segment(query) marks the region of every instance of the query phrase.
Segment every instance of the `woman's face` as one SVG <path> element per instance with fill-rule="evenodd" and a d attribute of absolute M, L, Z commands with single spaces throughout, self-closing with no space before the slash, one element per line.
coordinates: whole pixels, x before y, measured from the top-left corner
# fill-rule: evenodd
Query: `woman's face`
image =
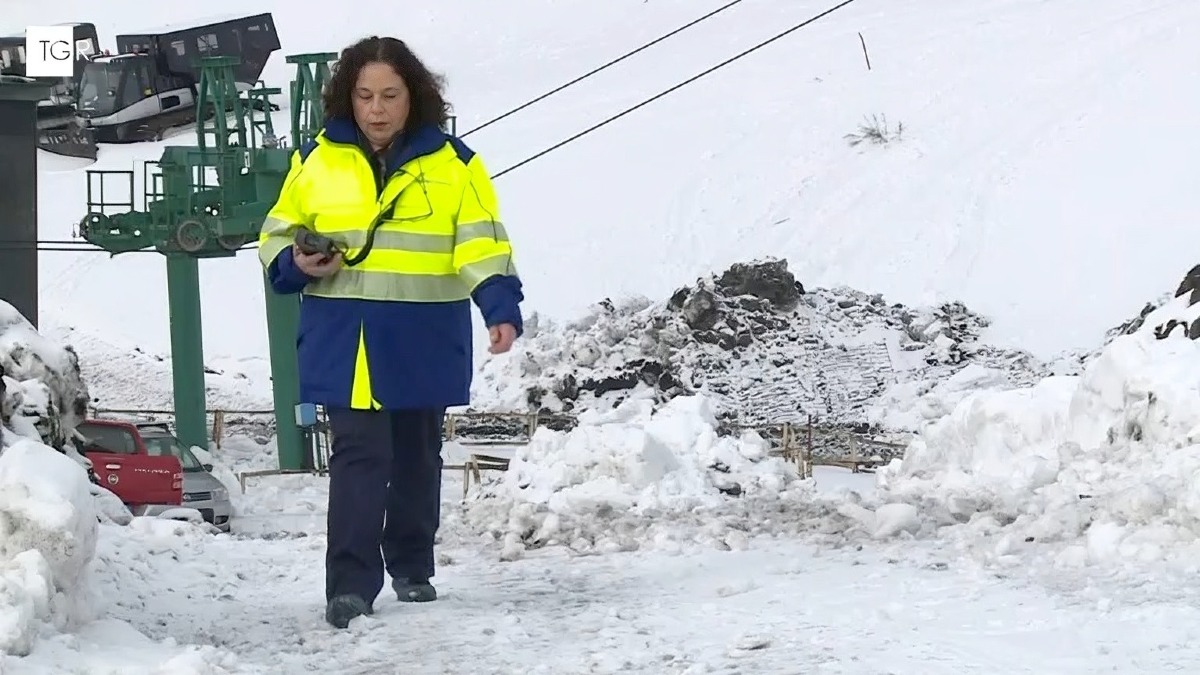
<path fill-rule="evenodd" d="M 364 66 L 359 73 L 352 97 L 355 121 L 375 150 L 385 148 L 404 127 L 410 111 L 410 99 L 408 87 L 403 79 L 388 63 L 372 62 Z"/>

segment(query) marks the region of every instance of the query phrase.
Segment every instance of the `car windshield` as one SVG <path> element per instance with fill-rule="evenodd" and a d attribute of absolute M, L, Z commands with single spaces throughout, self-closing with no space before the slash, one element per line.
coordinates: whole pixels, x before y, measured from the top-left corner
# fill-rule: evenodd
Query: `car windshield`
<path fill-rule="evenodd" d="M 122 87 L 122 73 L 126 70 L 120 62 L 88 62 L 84 68 L 80 82 L 78 106 L 80 110 L 87 111 L 99 116 L 108 115 L 136 101 L 136 94 L 122 96 Z M 124 84 L 127 90 L 133 83 L 133 78 L 129 76 Z"/>
<path fill-rule="evenodd" d="M 188 472 L 204 471 L 202 464 L 190 450 L 182 445 L 174 436 L 160 432 L 152 432 L 142 431 L 142 439 L 149 455 L 156 456 L 164 456 L 173 455 L 180 460 L 183 471 Z"/>
<path fill-rule="evenodd" d="M 119 426 L 83 423 L 76 428 L 86 439 L 85 451 L 96 451 L 121 454 L 133 454 L 137 452 L 136 439 L 129 429 Z"/>

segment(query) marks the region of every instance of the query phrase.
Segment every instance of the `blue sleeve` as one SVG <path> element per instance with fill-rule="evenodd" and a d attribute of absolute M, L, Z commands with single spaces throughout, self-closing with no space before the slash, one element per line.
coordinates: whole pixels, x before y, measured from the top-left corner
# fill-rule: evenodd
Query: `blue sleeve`
<path fill-rule="evenodd" d="M 268 279 L 273 290 L 279 294 L 292 294 L 301 292 L 313 279 L 298 268 L 295 263 L 292 248 L 288 247 L 281 251 L 269 265 L 267 271 Z"/>
<path fill-rule="evenodd" d="M 519 304 L 524 298 L 520 278 L 510 275 L 495 275 L 481 282 L 472 293 L 472 299 L 479 308 L 488 328 L 505 323 L 513 325 L 519 337 L 523 332 L 523 321 Z"/>

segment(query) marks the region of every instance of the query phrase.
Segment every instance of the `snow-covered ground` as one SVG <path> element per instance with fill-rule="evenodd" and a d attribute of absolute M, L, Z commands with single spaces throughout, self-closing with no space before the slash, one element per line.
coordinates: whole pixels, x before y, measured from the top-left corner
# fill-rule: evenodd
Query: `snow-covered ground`
<path fill-rule="evenodd" d="M 7 477 L 0 517 L 42 524 L 36 535 L 4 533 L 6 565 L 33 564 L 42 550 L 60 551 L 61 571 L 44 564 L 36 577 L 5 575 L 7 620 L 21 619 L 0 662 L 4 673 L 553 673 L 819 672 L 838 673 L 1171 672 L 1185 670 L 1199 656 L 1195 631 L 1200 595 L 1187 581 L 1194 575 L 1193 476 L 1200 446 L 1188 445 L 1200 418 L 1200 374 L 1182 384 L 1178 374 L 1200 373 L 1200 345 L 1177 334 L 1160 341 L 1153 332 L 1166 318 L 1196 316 L 1185 295 L 1150 315 L 1140 331 L 1114 339 L 1080 376 L 1048 378 L 1027 389 L 971 393 L 921 436 L 875 488 L 872 475 L 819 468 L 813 480 L 803 480 L 753 432 L 720 437 L 711 401 L 684 395 L 658 407 L 653 397 L 632 397 L 612 411 L 584 413 L 571 431 L 538 430 L 529 444 L 510 448 L 511 466 L 461 498 L 461 474 L 446 472 L 438 581 L 443 597 L 434 605 L 403 605 L 384 595 L 374 616 L 358 619 L 347 633 L 330 629 L 321 618 L 326 480 L 316 476 L 254 477 L 238 500 L 232 535 L 213 535 L 189 523 L 139 518 L 126 525 L 104 522 L 64 539 L 86 522 L 88 495 L 63 493 L 72 483 L 27 462 L 55 457 L 81 478 L 78 464 L 28 440 L 0 454 L 0 483 Z M 211 452 L 223 477 L 270 464 L 270 445 L 235 437 Z M 13 504 L 13 496 L 37 485 L 41 501 Z M 446 445 L 447 461 L 461 460 L 462 445 Z M 54 613 L 72 605 L 87 615 Z"/>
<path fill-rule="evenodd" d="M 463 494 L 459 472 L 446 472 L 437 603 L 412 607 L 382 595 L 375 614 L 338 633 L 322 622 L 326 479 L 317 476 L 253 477 L 240 495 L 235 473 L 274 465 L 272 443 L 234 436 L 210 453 L 237 500 L 231 535 L 215 535 L 185 522 L 123 518 L 72 459 L 33 440 L 55 441 L 50 406 L 70 425 L 78 401 L 95 396 L 103 407 L 169 407 L 170 381 L 164 265 L 156 255 L 42 254 L 42 338 L 0 320 L 0 364 L 7 370 L 0 488 L 0 674 L 333 673 L 1002 673 L 1189 672 L 1200 655 L 1194 557 L 1199 549 L 1200 344 L 1152 335 L 1163 320 L 1196 312 L 1173 300 L 1127 335 L 1112 334 L 1195 264 L 1200 97 L 1183 85 L 1200 73 L 1194 50 L 1200 6 L 1187 0 L 994 0 L 897 4 L 864 0 L 497 181 L 536 319 L 517 352 L 480 361 L 477 408 L 570 410 L 579 420 L 570 431 L 539 430 L 528 445 L 509 447 L 512 468 Z M 527 0 L 522 10 L 479 0 L 406 8 L 398 25 L 381 24 L 375 4 L 349 1 L 344 22 L 273 0 L 254 8 L 274 11 L 286 54 L 333 50 L 370 31 L 399 33 L 448 76 L 461 130 L 475 125 L 725 2 L 721 0 Z M 467 140 L 498 171 L 825 8 L 812 0 L 748 0 L 725 14 Z M 270 409 L 261 273 L 253 255 L 202 263 L 210 408 Z M 820 467 L 805 481 L 754 432 L 719 435 L 719 414 L 755 421 L 818 419 L 916 432 L 908 451 L 876 476 Z M 93 19 L 107 47 L 116 33 L 189 18 L 178 7 L 114 0 L 100 17 L 82 0 L 6 0 L 5 20 L 16 25 Z M 67 239 L 83 213 L 86 177 L 78 160 L 39 154 L 41 237 Z M 721 280 L 733 264 L 784 259 L 804 294 Z M 102 148 L 97 169 L 134 169 L 161 154 L 162 144 Z M 849 143 L 864 118 L 887 115 L 886 143 Z M 276 54 L 264 78 L 281 86 L 291 74 Z M 87 388 L 76 384 L 64 343 L 74 346 Z M 204 15 L 245 9 L 233 0 L 211 0 Z M 13 348 L 33 345 L 53 373 Z"/>

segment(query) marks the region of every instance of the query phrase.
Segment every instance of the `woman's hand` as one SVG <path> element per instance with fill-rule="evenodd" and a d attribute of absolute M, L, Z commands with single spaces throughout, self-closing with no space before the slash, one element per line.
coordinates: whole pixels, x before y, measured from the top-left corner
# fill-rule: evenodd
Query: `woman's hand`
<path fill-rule="evenodd" d="M 489 352 L 493 354 L 499 354 L 507 352 L 510 350 L 516 338 L 516 329 L 512 324 L 505 323 L 489 327 L 489 335 L 490 341 Z"/>
<path fill-rule="evenodd" d="M 342 265 L 342 257 L 339 252 L 329 257 L 321 253 L 305 254 L 298 246 L 293 245 L 293 258 L 296 265 L 301 271 L 311 277 L 321 278 L 330 276 L 339 271 Z"/>

